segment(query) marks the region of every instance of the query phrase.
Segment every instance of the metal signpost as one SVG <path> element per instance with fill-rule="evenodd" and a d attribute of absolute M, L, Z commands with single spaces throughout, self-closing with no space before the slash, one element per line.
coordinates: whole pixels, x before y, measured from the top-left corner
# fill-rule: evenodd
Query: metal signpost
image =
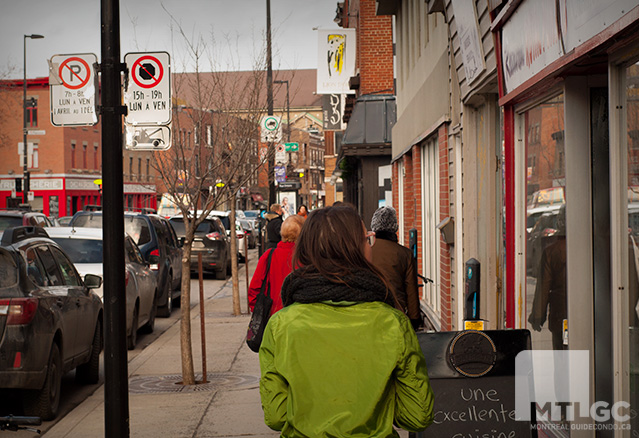
<path fill-rule="evenodd" d="M 120 62 L 119 0 L 101 0 L 101 50 L 102 62 L 99 69 L 96 54 L 55 55 L 49 60 L 51 121 L 54 126 L 88 126 L 98 124 L 98 115 L 102 115 L 102 155 L 104 180 L 94 180 L 103 189 L 104 241 L 104 353 L 105 375 L 105 435 L 109 437 L 129 437 L 128 373 L 127 366 L 126 331 L 125 267 L 122 255 L 124 251 L 123 171 L 122 166 L 124 136 L 121 116 L 126 115 L 126 134 L 127 148 L 135 150 L 166 150 L 171 146 L 170 123 L 172 118 L 170 60 L 167 52 L 143 53 L 130 53 L 125 56 L 125 63 Z M 98 69 L 101 73 L 101 105 L 98 107 Z M 127 79 L 123 97 L 122 72 L 127 72 Z M 45 131 L 29 131 L 30 135 L 42 135 Z M 28 192 L 30 198 L 34 192 Z"/>

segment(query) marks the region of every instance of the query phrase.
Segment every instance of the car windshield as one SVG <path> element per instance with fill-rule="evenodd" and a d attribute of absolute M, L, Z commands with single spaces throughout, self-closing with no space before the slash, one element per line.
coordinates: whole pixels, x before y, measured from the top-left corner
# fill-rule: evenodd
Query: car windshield
<path fill-rule="evenodd" d="M 184 236 L 186 233 L 185 227 L 183 219 L 179 218 L 171 218 L 170 222 L 174 229 L 177 235 Z M 210 223 L 206 220 L 197 226 L 196 233 L 203 233 L 201 232 L 207 233 L 210 229 Z"/>
<path fill-rule="evenodd" d="M 22 226 L 22 217 L 16 216 L 0 216 L 0 230 L 3 230 L 9 228 Z"/>
<path fill-rule="evenodd" d="M 17 283 L 17 276 L 18 270 L 14 260 L 11 256 L 10 253 L 4 250 L 0 250 L 0 296 L 3 295 L 1 290 L 15 286 Z"/>
<path fill-rule="evenodd" d="M 90 263 L 103 263 L 103 240 L 71 238 L 53 238 L 54 241 L 60 245 L 64 251 L 69 257 L 73 263 L 77 264 Z"/>
<path fill-rule="evenodd" d="M 254 218 L 258 217 L 258 211 L 247 210 L 243 212 L 247 218 Z"/>

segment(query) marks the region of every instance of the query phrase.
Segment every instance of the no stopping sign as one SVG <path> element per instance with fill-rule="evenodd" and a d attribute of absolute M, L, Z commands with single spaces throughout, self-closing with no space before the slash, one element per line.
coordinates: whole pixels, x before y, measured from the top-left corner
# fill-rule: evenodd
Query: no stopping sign
<path fill-rule="evenodd" d="M 168 52 L 154 52 L 152 53 L 129 53 L 125 55 L 124 59 L 129 71 L 127 85 L 124 95 L 124 102 L 127 106 L 128 110 L 125 120 L 127 124 L 136 125 L 168 125 L 171 120 L 172 110 L 171 112 L 170 59 Z"/>

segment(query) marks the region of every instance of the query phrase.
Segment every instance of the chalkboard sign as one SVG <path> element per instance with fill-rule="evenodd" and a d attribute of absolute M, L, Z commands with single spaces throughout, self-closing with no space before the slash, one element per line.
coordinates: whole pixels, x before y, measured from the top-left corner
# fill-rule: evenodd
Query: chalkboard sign
<path fill-rule="evenodd" d="M 424 333 L 418 333 L 418 338 L 426 359 L 431 386 L 435 394 L 434 405 L 434 423 L 425 431 L 416 435 L 421 438 L 537 438 L 537 432 L 530 422 L 515 420 L 515 358 L 520 351 L 530 349 L 530 332 L 526 330 L 497 330 L 493 331 L 475 331 Z"/>

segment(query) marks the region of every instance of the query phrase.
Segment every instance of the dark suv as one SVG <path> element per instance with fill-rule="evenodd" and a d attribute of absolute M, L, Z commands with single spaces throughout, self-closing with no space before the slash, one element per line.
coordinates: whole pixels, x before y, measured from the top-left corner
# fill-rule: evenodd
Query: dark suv
<path fill-rule="evenodd" d="M 196 229 L 192 248 L 190 266 L 192 272 L 197 271 L 198 267 L 198 255 L 202 253 L 202 263 L 204 271 L 215 272 L 216 278 L 220 280 L 224 280 L 231 269 L 231 260 L 230 243 L 224 226 L 219 217 L 211 216 L 201 223 Z M 182 216 L 174 216 L 169 221 L 180 239 L 186 235 L 184 221 Z"/>
<path fill-rule="evenodd" d="M 98 295 L 91 290 L 101 286 L 101 277 L 89 273 L 82 279 L 65 253 L 47 234 L 43 228 L 30 226 L 5 229 L 0 244 L 0 389 L 21 389 L 25 414 L 37 416 L 45 420 L 52 420 L 58 412 L 62 375 L 75 368 L 77 380 L 84 383 L 97 383 L 99 378 L 99 357 L 102 346 L 102 303 Z"/>
<path fill-rule="evenodd" d="M 170 316 L 174 304 L 179 307 L 181 291 L 181 276 L 182 272 L 181 265 L 182 251 L 175 232 L 166 218 L 153 214 L 143 214 L 124 212 L 125 232 L 130 235 L 138 246 L 146 261 L 150 263 L 151 269 L 157 272 L 157 282 L 160 293 L 158 300 L 158 315 L 164 317 Z M 102 212 L 86 212 L 82 211 L 75 214 L 69 225 L 71 227 L 83 227 L 102 228 Z"/>
<path fill-rule="evenodd" d="M 48 217 L 42 213 L 22 210 L 0 210 L 0 231 L 11 227 L 28 226 L 32 226 L 49 227 L 54 226 Z"/>

